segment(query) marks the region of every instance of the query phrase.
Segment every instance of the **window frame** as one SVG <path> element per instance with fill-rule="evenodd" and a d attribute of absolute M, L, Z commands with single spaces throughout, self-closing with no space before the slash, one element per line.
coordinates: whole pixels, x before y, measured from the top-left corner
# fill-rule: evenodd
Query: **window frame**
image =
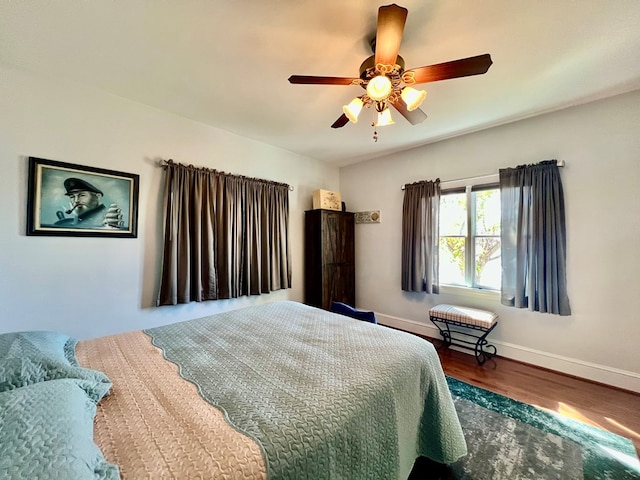
<path fill-rule="evenodd" d="M 499 189 L 499 174 L 478 177 L 474 177 L 441 183 L 441 198 L 448 194 L 462 193 L 466 195 L 467 232 L 465 236 L 457 236 L 465 239 L 465 285 L 445 284 L 440 282 L 440 292 L 495 299 L 499 299 L 501 290 L 481 285 L 475 283 L 475 259 L 476 239 L 496 237 L 493 235 L 476 235 L 476 204 L 473 193 L 491 189 Z M 442 236 L 439 232 L 438 239 L 438 245 Z M 469 264 L 473 267 L 468 268 Z"/>

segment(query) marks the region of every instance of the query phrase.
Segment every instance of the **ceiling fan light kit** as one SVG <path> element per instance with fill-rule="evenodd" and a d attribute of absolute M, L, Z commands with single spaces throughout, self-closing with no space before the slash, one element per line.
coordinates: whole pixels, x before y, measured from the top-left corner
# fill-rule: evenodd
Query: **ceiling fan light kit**
<path fill-rule="evenodd" d="M 355 98 L 347 105 L 343 105 L 343 115 L 332 124 L 331 128 L 341 128 L 349 122 L 357 123 L 359 114 L 363 108 L 373 107 L 377 113 L 377 121 L 371 123 L 374 127 L 393 124 L 389 107 L 392 106 L 413 125 L 419 124 L 427 118 L 426 114 L 419 108 L 426 98 L 427 91 L 414 89 L 412 85 L 486 73 L 492 64 L 491 56 L 487 54 L 406 70 L 404 59 L 398 54 L 408 10 L 395 4 L 379 7 L 376 36 L 371 42 L 374 55 L 368 58 L 360 65 L 360 78 L 291 75 L 288 80 L 293 84 L 307 84 L 359 86 L 366 90 L 365 94 Z M 377 132 L 374 132 L 374 140 L 377 140 Z"/>
<path fill-rule="evenodd" d="M 408 111 L 412 111 L 420 107 L 420 106 L 424 101 L 427 95 L 427 92 L 423 90 L 417 90 L 411 87 L 406 86 L 402 91 L 401 96 L 402 100 L 406 103 Z"/>
<path fill-rule="evenodd" d="M 357 123 L 359 114 L 363 107 L 363 101 L 359 97 L 355 97 L 348 105 L 343 105 L 343 112 L 352 123 Z"/>
<path fill-rule="evenodd" d="M 389 77 L 385 75 L 378 75 L 369 80 L 366 86 L 367 95 L 374 101 L 382 101 L 388 98 L 392 91 L 392 83 Z"/>
<path fill-rule="evenodd" d="M 376 127 L 381 126 L 386 126 L 391 125 L 395 123 L 392 118 L 391 115 L 390 109 L 388 107 L 383 110 L 382 111 L 377 113 L 377 121 L 372 125 Z"/>

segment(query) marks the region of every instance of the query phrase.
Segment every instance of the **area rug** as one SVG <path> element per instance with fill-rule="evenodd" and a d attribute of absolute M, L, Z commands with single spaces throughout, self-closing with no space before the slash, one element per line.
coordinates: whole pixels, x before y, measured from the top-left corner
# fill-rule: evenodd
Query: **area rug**
<path fill-rule="evenodd" d="M 547 480 L 555 479 L 562 480 L 582 479 L 587 480 L 640 480 L 640 464 L 632 442 L 628 439 L 563 416 L 545 411 L 529 405 L 448 377 L 448 382 L 467 442 L 469 454 L 456 463 L 446 466 L 438 465 L 421 458 L 411 475 L 410 480 L 522 480 L 526 479 Z"/>

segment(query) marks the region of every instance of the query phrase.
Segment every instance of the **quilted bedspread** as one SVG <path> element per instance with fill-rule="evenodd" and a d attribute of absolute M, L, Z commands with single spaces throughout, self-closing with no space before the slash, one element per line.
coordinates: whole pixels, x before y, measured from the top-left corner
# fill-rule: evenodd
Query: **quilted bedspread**
<path fill-rule="evenodd" d="M 294 302 L 275 302 L 146 330 L 154 345 L 161 349 L 166 359 L 178 365 L 181 376 L 195 385 L 203 398 L 221 409 L 231 425 L 256 441 L 262 451 L 269 479 L 333 478 L 358 479 L 406 479 L 417 456 L 423 455 L 441 463 L 451 463 L 466 454 L 466 444 L 437 354 L 430 343 L 413 335 L 334 314 Z"/>
<path fill-rule="evenodd" d="M 78 342 L 75 355 L 83 366 L 105 372 L 113 383 L 112 390 L 98 404 L 94 427 L 94 439 L 107 461 L 118 466 L 122 480 L 267 480 L 264 456 L 257 443 L 228 424 L 221 410 L 213 407 L 200 396 L 196 386 L 179 375 L 177 366 L 163 358 L 162 351 L 151 344 L 151 338 L 140 330 Z"/>

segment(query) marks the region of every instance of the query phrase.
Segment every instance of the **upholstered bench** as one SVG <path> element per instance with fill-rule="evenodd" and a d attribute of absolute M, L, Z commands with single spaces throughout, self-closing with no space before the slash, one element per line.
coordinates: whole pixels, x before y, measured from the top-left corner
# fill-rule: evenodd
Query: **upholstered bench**
<path fill-rule="evenodd" d="M 455 345 L 466 349 L 473 350 L 478 364 L 482 364 L 497 353 L 496 347 L 488 343 L 487 338 L 488 334 L 494 329 L 498 322 L 498 315 L 493 312 L 471 308 L 445 304 L 439 304 L 429 310 L 430 319 L 438 329 L 443 339 L 443 346 Z"/>

